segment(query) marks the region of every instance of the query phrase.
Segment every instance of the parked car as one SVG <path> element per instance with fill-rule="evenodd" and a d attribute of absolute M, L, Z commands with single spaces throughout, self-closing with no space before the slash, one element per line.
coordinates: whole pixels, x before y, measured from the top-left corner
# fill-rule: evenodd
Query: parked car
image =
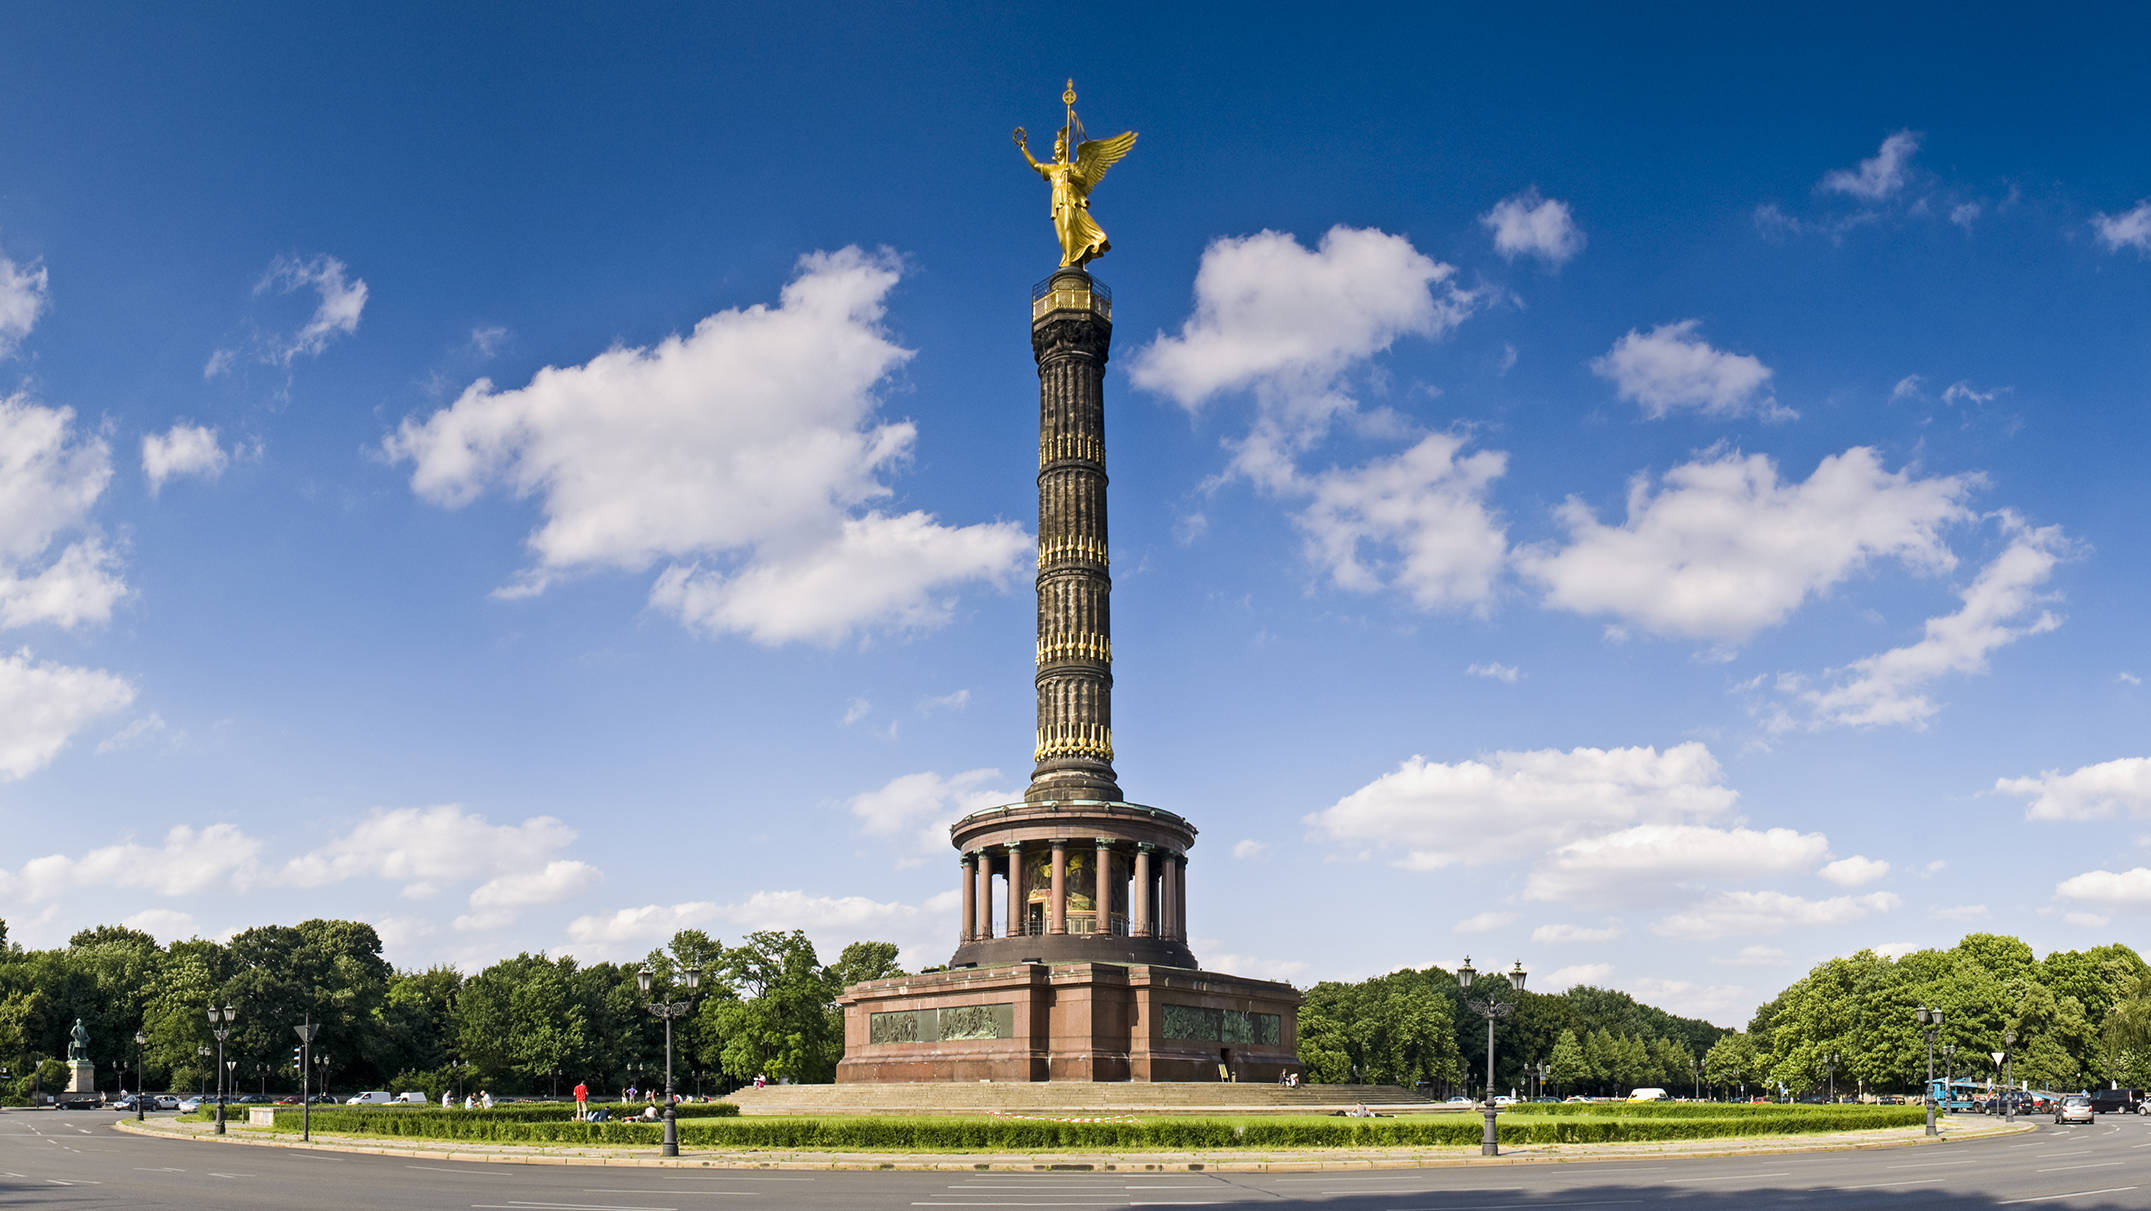
<path fill-rule="evenodd" d="M 1665 1100 L 1668 1096 L 1666 1089 L 1655 1087 L 1635 1088 L 1626 1100 L 1630 1102 L 1643 1102 Z"/>
<path fill-rule="evenodd" d="M 2064 1096 L 2054 1113 L 2054 1120 L 2057 1125 L 2076 1123 L 2090 1124 L 2094 1122 L 2094 1113 L 2091 1100 L 2088 1096 L 2078 1094 Z"/>
<path fill-rule="evenodd" d="M 180 1098 L 176 1108 L 182 1113 L 194 1113 L 202 1107 L 203 1099 L 198 1096 Z"/>
<path fill-rule="evenodd" d="M 130 1113 L 135 1111 L 137 1099 L 134 1095 L 125 1095 L 108 1104 L 108 1108 L 119 1112 Z"/>
<path fill-rule="evenodd" d="M 2136 1112 L 2143 1101 L 2142 1092 L 2134 1089 L 2107 1089 L 2093 1091 L 2088 1095 L 2094 1114 Z"/>
<path fill-rule="evenodd" d="M 344 1104 L 351 1105 L 386 1105 L 395 1100 L 391 1092 L 384 1090 L 373 1090 L 360 1092 L 347 1099 Z"/>
<path fill-rule="evenodd" d="M 179 1110 L 181 1099 L 176 1095 L 170 1094 L 153 1095 L 152 1109 L 159 1110 Z"/>

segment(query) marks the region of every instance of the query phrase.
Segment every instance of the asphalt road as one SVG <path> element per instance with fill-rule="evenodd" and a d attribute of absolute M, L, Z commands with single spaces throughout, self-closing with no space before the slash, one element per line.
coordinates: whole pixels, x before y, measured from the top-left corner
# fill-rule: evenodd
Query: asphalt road
<path fill-rule="evenodd" d="M 1435 1169 L 1263 1174 L 1078 1174 L 718 1171 L 418 1162 L 411 1159 L 145 1138 L 115 1132 L 110 1112 L 11 1112 L 0 1115 L 0 1206 L 71 1208 L 364 1208 L 375 1211 L 686 1211 L 772 1206 L 803 1209 L 1224 1207 L 1318 1206 L 1343 1211 L 1413 1211 L 1469 1207 L 1743 1209 L 1783 1207 L 1988 1209 L 2006 1207 L 2151 1208 L 2151 1119 L 2108 1115 L 2089 1127 L 2042 1126 L 2030 1134 L 1914 1148 L 1716 1158 L 1668 1158 Z"/>

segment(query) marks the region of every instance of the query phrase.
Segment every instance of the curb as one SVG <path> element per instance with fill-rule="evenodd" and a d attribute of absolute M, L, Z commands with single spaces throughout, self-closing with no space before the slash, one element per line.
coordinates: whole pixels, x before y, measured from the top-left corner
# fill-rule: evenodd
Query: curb
<path fill-rule="evenodd" d="M 477 1163 L 637 1168 L 712 1168 L 745 1170 L 983 1172 L 1310 1172 L 1385 1169 L 1454 1168 L 1541 1164 L 1631 1163 L 1638 1159 L 1679 1159 L 1859 1151 L 1964 1143 L 2034 1131 L 2036 1124 L 1984 1127 L 1956 1136 L 1857 1139 L 1807 1143 L 1794 1138 L 1742 1146 L 1705 1147 L 1692 1150 L 1609 1153 L 1556 1153 L 1512 1152 L 1494 1158 L 1471 1155 L 1324 1156 L 1310 1153 L 1269 1153 L 1261 1159 L 1211 1159 L 1219 1154 L 1190 1154 L 1204 1159 L 1144 1159 L 1145 1153 L 1117 1159 L 1098 1154 L 1032 1155 L 942 1154 L 946 1159 L 927 1159 L 917 1154 L 796 1153 L 770 1157 L 749 1153 L 709 1153 L 677 1158 L 430 1149 L 359 1143 L 347 1135 L 307 1142 L 286 1138 L 249 1138 L 136 1125 L 130 1121 L 111 1125 L 120 1132 L 198 1143 L 212 1143 Z M 1580 1147 L 1576 1145 L 1518 1145 L 1522 1148 Z"/>

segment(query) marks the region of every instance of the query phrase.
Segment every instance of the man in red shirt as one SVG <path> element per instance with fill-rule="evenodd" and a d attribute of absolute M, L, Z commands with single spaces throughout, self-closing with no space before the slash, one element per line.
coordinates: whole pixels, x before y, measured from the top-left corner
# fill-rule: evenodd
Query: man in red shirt
<path fill-rule="evenodd" d="M 582 1121 L 587 1119 L 587 1102 L 589 1092 L 586 1083 L 578 1082 L 573 1092 L 577 1107 L 576 1119 Z"/>

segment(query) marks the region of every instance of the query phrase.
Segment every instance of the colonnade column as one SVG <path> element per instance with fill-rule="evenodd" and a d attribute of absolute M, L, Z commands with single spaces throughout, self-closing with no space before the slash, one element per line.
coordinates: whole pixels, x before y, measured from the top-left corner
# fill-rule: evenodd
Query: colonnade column
<path fill-rule="evenodd" d="M 1177 876 L 1176 872 L 1178 855 L 1170 850 L 1161 854 L 1161 870 L 1159 894 L 1161 926 L 1160 937 L 1170 940 L 1176 940 L 1180 937 L 1176 898 Z"/>
<path fill-rule="evenodd" d="M 1174 925 L 1177 938 L 1184 941 L 1187 936 L 1187 900 L 1186 871 L 1187 859 L 1185 853 L 1176 855 L 1173 865 L 1175 875 L 1173 880 L 1174 916 Z"/>
<path fill-rule="evenodd" d="M 973 938 L 981 940 L 993 937 L 991 890 L 992 892 L 992 859 L 989 851 L 981 849 L 976 855 L 976 889 L 974 898 L 977 915 L 973 926 Z"/>
<path fill-rule="evenodd" d="M 1095 929 L 1098 934 L 1110 934 L 1110 918 L 1112 882 L 1111 870 L 1112 842 L 1109 838 L 1097 838 L 1096 843 L 1096 869 L 1095 873 L 1096 921 Z"/>
<path fill-rule="evenodd" d="M 960 857 L 962 906 L 960 922 L 960 942 L 970 942 L 974 938 L 976 911 L 976 888 L 974 867 L 975 859 L 971 854 L 965 853 Z"/>
<path fill-rule="evenodd" d="M 1066 919 L 1067 890 L 1066 877 L 1067 842 L 1063 839 L 1053 839 L 1051 843 L 1051 876 L 1049 910 L 1049 932 L 1056 935 L 1065 934 L 1067 930 Z"/>
<path fill-rule="evenodd" d="M 1130 937 L 1149 937 L 1152 931 L 1150 917 L 1151 887 L 1151 854 L 1154 847 L 1148 842 L 1137 843 L 1130 894 Z"/>
<path fill-rule="evenodd" d="M 1007 901 L 1007 936 L 1014 937 L 1022 935 L 1027 923 L 1027 891 L 1025 884 L 1021 842 L 1011 842 L 1006 845 L 1008 866 Z"/>

